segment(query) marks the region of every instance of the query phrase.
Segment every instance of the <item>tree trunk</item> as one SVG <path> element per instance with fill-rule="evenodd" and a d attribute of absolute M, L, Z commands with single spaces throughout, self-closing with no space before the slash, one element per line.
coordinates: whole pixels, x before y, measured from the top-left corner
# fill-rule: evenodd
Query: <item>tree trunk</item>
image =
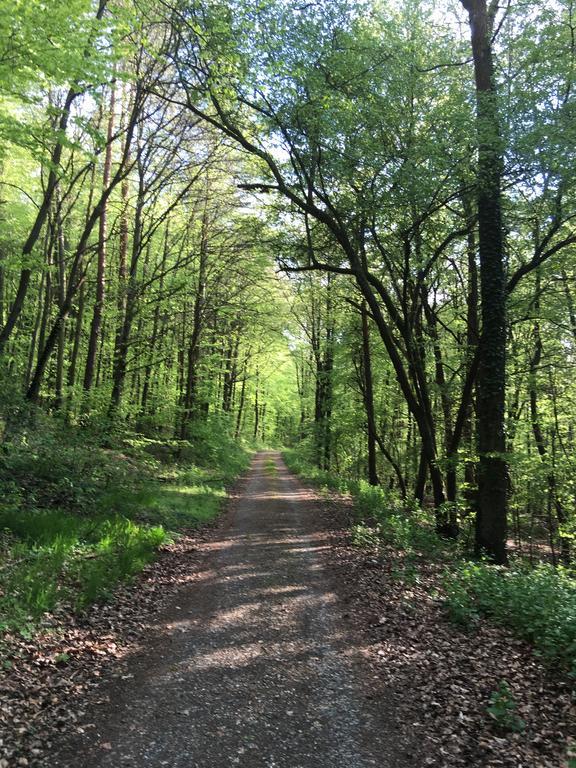
<path fill-rule="evenodd" d="M 254 411 L 254 422 L 253 437 L 255 441 L 258 435 L 259 423 L 260 412 L 259 401 L 259 372 L 257 368 L 256 373 L 256 386 L 255 390 Z"/>
<path fill-rule="evenodd" d="M 43 273 L 38 288 L 38 300 L 29 348 L 25 379 L 26 385 L 28 384 L 33 370 L 37 339 L 40 330 L 44 312 L 44 306 L 43 297 L 45 292 L 44 287 L 47 273 Z"/>
<path fill-rule="evenodd" d="M 422 447 L 420 454 L 414 492 L 414 496 L 420 505 L 422 505 L 424 501 L 425 489 L 428 466 L 426 454 Z"/>
<path fill-rule="evenodd" d="M 91 234 L 111 193 L 125 176 L 127 156 L 125 152 L 118 168 L 107 189 L 103 191 L 99 199 L 87 219 L 73 257 L 67 282 L 66 295 L 43 349 L 39 356 L 35 372 L 26 394 L 27 399 L 34 401 L 38 399 L 42 380 L 47 364 L 53 351 L 59 335 L 61 327 L 70 311 L 75 294 L 84 279 L 80 274 L 83 256 L 88 246 Z M 140 99 L 136 98 L 128 126 L 126 142 L 128 147 L 136 124 L 140 106 Z"/>
<path fill-rule="evenodd" d="M 244 363 L 242 383 L 236 423 L 235 435 L 235 439 L 238 439 L 241 430 L 245 401 L 246 386 L 247 374 L 247 357 Z"/>
<path fill-rule="evenodd" d="M 540 421 L 538 397 L 537 375 L 541 360 L 543 348 L 539 322 L 535 320 L 533 327 L 534 351 L 530 361 L 529 391 L 530 405 L 530 416 L 533 435 L 540 459 L 544 464 L 548 464 L 549 458 L 543 432 Z M 546 477 L 548 492 L 549 506 L 555 508 L 557 524 L 561 527 L 567 522 L 567 515 L 558 493 L 556 476 L 552 465 L 548 466 Z M 560 553 L 563 564 L 569 566 L 571 557 L 569 541 L 565 536 L 560 536 Z M 540 309 L 539 295 L 540 289 L 539 274 L 537 272 L 536 297 L 534 304 L 535 313 L 537 316 Z M 550 525 L 550 537 L 552 541 L 555 526 Z M 551 520 L 551 513 L 548 518 Z"/>
<path fill-rule="evenodd" d="M 468 273 L 466 339 L 466 370 L 467 376 L 475 354 L 479 336 L 478 313 L 478 272 L 476 262 L 476 240 L 474 231 L 471 225 L 473 216 L 471 203 L 465 195 L 463 202 L 465 213 L 470 224 L 470 228 L 467 240 L 467 251 Z M 476 492 L 477 482 L 475 462 L 470 458 L 474 451 L 473 436 L 473 417 L 474 413 L 473 398 L 471 398 L 467 406 L 462 431 L 462 440 L 468 456 L 464 463 L 465 494 L 470 506 L 476 511 Z"/>
<path fill-rule="evenodd" d="M 184 402 L 181 425 L 181 435 L 183 440 L 189 423 L 198 413 L 198 368 L 200 361 L 200 344 L 203 332 L 208 260 L 208 224 L 207 211 L 205 210 L 203 220 L 199 255 L 197 284 L 192 316 L 192 328 L 187 351 L 187 363 Z"/>
<path fill-rule="evenodd" d="M 22 250 L 22 261 L 26 263 L 32 252 L 48 215 L 59 180 L 58 169 L 60 165 L 64 143 L 64 139 L 67 128 L 73 102 L 81 92 L 74 85 L 67 93 L 57 126 L 57 133 L 58 137 L 51 154 L 47 184 L 35 219 Z M 21 271 L 17 291 L 5 323 L 0 331 L 0 357 L 3 352 L 22 311 L 30 283 L 31 269 L 26 265 Z M 96 16 L 97 21 L 102 19 L 108 0 L 99 0 Z M 85 50 L 85 56 L 89 55 L 91 46 Z"/>
<path fill-rule="evenodd" d="M 57 248 L 58 260 L 57 264 L 58 284 L 58 304 L 59 312 L 61 312 L 65 301 L 66 293 L 66 277 L 65 268 L 67 244 L 64 233 L 60 207 L 56 214 L 57 240 Z M 56 380 L 55 385 L 55 405 L 56 409 L 61 409 L 63 401 L 64 365 L 65 343 L 65 333 L 66 331 L 65 320 L 60 323 L 57 344 Z M 59 206 L 58 195 L 56 195 L 57 206 Z"/>
<path fill-rule="evenodd" d="M 76 372 L 78 364 L 79 354 L 82 335 L 82 331 L 85 302 L 85 287 L 83 282 L 80 287 L 78 301 L 78 308 L 74 332 L 73 343 L 67 379 L 70 390 L 73 390 L 76 380 Z"/>
<path fill-rule="evenodd" d="M 376 450 L 377 434 L 375 418 L 372 367 L 369 332 L 368 315 L 365 302 L 363 302 L 361 310 L 362 346 L 363 396 L 367 422 L 368 475 L 368 480 L 370 484 L 375 486 L 379 485 L 376 462 Z"/>
<path fill-rule="evenodd" d="M 460 0 L 469 13 L 477 99 L 478 160 L 477 179 L 478 227 L 480 267 L 482 333 L 480 343 L 477 388 L 478 443 L 479 455 L 478 506 L 476 525 L 476 550 L 478 555 L 485 553 L 497 564 L 507 563 L 506 545 L 508 497 L 508 468 L 506 459 L 505 420 L 506 348 L 507 325 L 506 316 L 506 280 L 501 202 L 502 151 L 494 76 L 492 44 L 493 22 L 497 4 L 493 1 L 488 9 L 486 0 Z"/>
<path fill-rule="evenodd" d="M 223 381 L 222 402 L 222 408 L 223 412 L 227 413 L 231 412 L 233 403 L 234 391 L 237 378 L 237 363 L 240 338 L 239 332 L 237 331 L 228 341 L 227 349 L 225 357 L 225 364 Z"/>
<path fill-rule="evenodd" d="M 102 318 L 105 299 L 106 271 L 107 243 L 107 215 L 108 207 L 105 203 L 99 223 L 96 286 L 96 293 L 90 329 L 83 385 L 84 392 L 89 392 L 93 383 L 98 343 L 102 329 Z M 114 124 L 115 96 L 115 89 L 113 85 L 110 96 L 109 115 L 107 130 L 107 142 L 104 161 L 102 188 L 106 189 L 110 183 L 112 162 L 112 151 Z"/>

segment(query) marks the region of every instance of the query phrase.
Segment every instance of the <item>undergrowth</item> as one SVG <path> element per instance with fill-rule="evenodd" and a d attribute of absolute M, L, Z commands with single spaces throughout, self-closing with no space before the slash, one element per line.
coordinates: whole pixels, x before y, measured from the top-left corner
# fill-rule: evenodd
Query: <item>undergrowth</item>
<path fill-rule="evenodd" d="M 357 545 L 368 545 L 387 544 L 408 553 L 423 552 L 440 560 L 451 556 L 455 548 L 452 543 L 438 537 L 435 532 L 433 515 L 428 511 L 423 510 L 412 504 L 408 504 L 386 489 L 380 486 L 373 486 L 363 480 L 353 480 L 339 477 L 310 465 L 293 449 L 284 452 L 284 458 L 288 467 L 306 481 L 328 492 L 334 491 L 352 496 L 354 504 L 355 519 L 352 529 L 352 538 Z"/>
<path fill-rule="evenodd" d="M 223 430 L 199 428 L 194 441 L 154 441 L 138 435 L 107 437 L 105 443 L 95 437 L 42 416 L 40 422 L 18 432 L 0 446 L 0 632 L 13 631 L 31 632 L 42 615 L 64 605 L 78 610 L 95 601 L 108 598 L 116 585 L 136 575 L 177 532 L 210 520 L 217 515 L 226 496 L 226 487 L 247 465 L 247 452 L 231 441 Z"/>
<path fill-rule="evenodd" d="M 549 662 L 559 664 L 576 674 L 576 581 L 573 574 L 564 569 L 542 564 L 535 568 L 521 561 L 513 562 L 509 568 L 498 567 L 485 562 L 472 560 L 462 545 L 442 539 L 435 533 L 433 517 L 430 512 L 404 503 L 384 488 L 371 486 L 366 483 L 339 478 L 312 466 L 297 451 L 291 450 L 283 454 L 287 465 L 306 481 L 325 490 L 349 494 L 353 499 L 356 518 L 352 527 L 352 540 L 358 546 L 388 546 L 401 553 L 401 557 L 391 555 L 390 572 L 405 582 L 418 580 L 417 571 L 422 562 L 434 561 L 444 569 L 444 591 L 447 614 L 450 620 L 464 627 L 470 627 L 482 616 L 510 629 L 517 635 L 531 642 L 536 652 Z"/>
<path fill-rule="evenodd" d="M 508 568 L 500 567 L 481 562 L 461 562 L 447 573 L 445 580 L 446 603 L 450 618 L 457 623 L 469 627 L 482 615 L 508 628 L 531 643 L 539 654 L 549 661 L 559 663 L 576 674 L 576 582 L 565 569 L 542 564 L 533 569 L 521 564 Z"/>
<path fill-rule="evenodd" d="M 266 473 L 271 477 L 276 477 L 278 473 L 277 467 L 275 461 L 272 459 L 266 459 L 264 463 L 264 469 Z"/>

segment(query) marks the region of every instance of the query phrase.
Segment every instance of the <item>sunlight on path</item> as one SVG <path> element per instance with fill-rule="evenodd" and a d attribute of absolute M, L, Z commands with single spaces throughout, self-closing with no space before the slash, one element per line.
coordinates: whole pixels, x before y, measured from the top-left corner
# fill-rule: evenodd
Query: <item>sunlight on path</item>
<path fill-rule="evenodd" d="M 350 643 L 343 632 L 334 594 L 323 570 L 320 555 L 329 543 L 314 517 L 314 502 L 287 470 L 278 454 L 262 453 L 255 457 L 245 490 L 216 537 L 209 544 L 205 571 L 173 608 L 173 617 L 159 628 L 158 650 L 134 660 L 135 675 L 116 700 L 110 717 L 96 725 L 82 765 L 106 768 L 167 765 L 173 768 L 227 768 L 234 765 L 259 768 L 363 768 L 370 766 L 402 766 L 385 723 L 376 721 L 380 716 L 359 688 L 352 666 Z M 278 469 L 272 474 L 264 469 L 272 456 Z M 59 768 L 81 765 L 63 758 Z"/>

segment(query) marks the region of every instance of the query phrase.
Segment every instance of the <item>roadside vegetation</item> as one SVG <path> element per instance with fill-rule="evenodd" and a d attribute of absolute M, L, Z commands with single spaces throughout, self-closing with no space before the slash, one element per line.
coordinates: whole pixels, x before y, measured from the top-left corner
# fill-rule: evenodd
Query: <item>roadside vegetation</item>
<path fill-rule="evenodd" d="M 102 435 L 75 428 L 39 413 L 29 414 L 32 421 L 3 443 L 0 464 L 0 632 L 15 630 L 30 634 L 43 614 L 65 607 L 79 611 L 95 601 L 109 598 L 117 584 L 131 578 L 156 556 L 160 548 L 181 532 L 215 519 L 226 497 L 226 487 L 245 469 L 249 453 L 228 437 L 226 430 L 206 430 L 194 440 L 153 440 L 134 433 Z"/>
<path fill-rule="evenodd" d="M 576 7 L 573 0 L 456 0 L 442 4 L 428 0 L 329 0 L 304 4 L 275 0 L 31 0 L 0 2 L 0 175 L 0 631 L 33 632 L 40 616 L 63 609 L 80 611 L 138 573 L 178 532 L 214 517 L 223 502 L 226 484 L 245 466 L 245 446 L 286 445 L 291 467 L 321 488 L 351 495 L 357 508 L 352 537 L 359 545 L 394 549 L 395 575 L 408 583 L 432 562 L 446 614 L 463 628 L 475 628 L 481 616 L 510 628 L 549 660 L 573 671 L 576 652 L 574 553 L 576 534 Z M 495 688 L 494 713 L 513 709 L 505 689 Z"/>
<path fill-rule="evenodd" d="M 355 517 L 351 531 L 352 540 L 356 546 L 381 547 L 395 577 L 405 581 L 417 580 L 420 566 L 434 564 L 438 573 L 438 586 L 448 619 L 466 629 L 472 629 L 482 617 L 501 625 L 532 644 L 536 653 L 548 662 L 576 675 L 576 581 L 573 570 L 554 566 L 548 562 L 531 563 L 523 554 L 512 555 L 509 567 L 505 568 L 475 557 L 471 545 L 472 533 L 456 542 L 440 537 L 435 530 L 433 513 L 414 504 L 410 506 L 381 486 L 371 486 L 365 481 L 347 480 L 315 467 L 300 449 L 284 451 L 286 464 L 305 481 L 327 492 L 335 492 L 349 495 L 353 501 Z"/>

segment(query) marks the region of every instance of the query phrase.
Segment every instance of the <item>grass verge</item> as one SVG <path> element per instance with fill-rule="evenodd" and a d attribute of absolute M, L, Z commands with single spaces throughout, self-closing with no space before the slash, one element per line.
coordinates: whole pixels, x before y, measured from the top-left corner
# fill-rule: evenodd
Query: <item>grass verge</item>
<path fill-rule="evenodd" d="M 136 436 L 116 441 L 114 447 L 103 448 L 77 431 L 51 425 L 11 444 L 4 444 L 0 462 L 0 632 L 32 633 L 43 615 L 63 606 L 79 611 L 92 602 L 108 598 L 118 583 L 130 579 L 155 558 L 159 548 L 180 532 L 206 522 L 216 517 L 226 497 L 226 487 L 247 467 L 247 452 L 223 436 L 207 441 L 205 453 L 198 442 L 155 441 Z"/>

